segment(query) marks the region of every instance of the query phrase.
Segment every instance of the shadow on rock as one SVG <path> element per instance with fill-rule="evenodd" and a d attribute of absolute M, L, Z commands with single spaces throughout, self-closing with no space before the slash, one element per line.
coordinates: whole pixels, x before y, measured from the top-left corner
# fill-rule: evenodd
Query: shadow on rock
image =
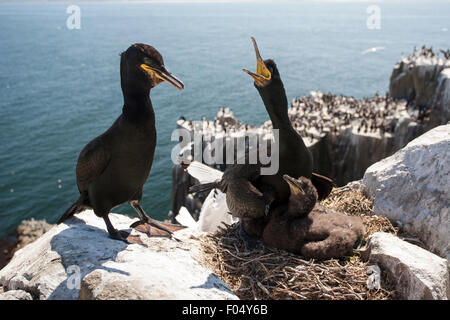
<path fill-rule="evenodd" d="M 199 288 L 206 289 L 217 289 L 229 293 L 233 294 L 233 293 L 220 279 L 217 275 L 211 273 L 203 284 L 196 286 L 191 286 L 190 289 L 195 289 Z"/>
<path fill-rule="evenodd" d="M 103 264 L 109 261 L 115 261 L 118 254 L 127 248 L 128 244 L 121 241 L 111 239 L 106 231 L 95 226 L 88 225 L 82 220 L 75 217 L 67 221 L 70 228 L 63 230 L 52 238 L 51 243 L 51 249 L 59 254 L 66 274 L 65 280 L 59 284 L 47 299 L 77 299 L 80 286 L 81 279 L 86 275 L 97 269 L 101 269 L 126 275 L 130 273 L 117 269 L 103 266 Z"/>

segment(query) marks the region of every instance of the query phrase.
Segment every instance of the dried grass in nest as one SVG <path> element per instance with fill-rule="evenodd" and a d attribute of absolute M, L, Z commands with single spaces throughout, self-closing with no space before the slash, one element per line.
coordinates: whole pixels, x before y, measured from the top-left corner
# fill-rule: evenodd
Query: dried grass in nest
<path fill-rule="evenodd" d="M 367 263 L 361 261 L 358 253 L 344 260 L 333 259 L 319 262 L 312 260 L 304 260 L 301 256 L 277 249 L 261 246 L 252 251 L 246 251 L 243 244 L 238 235 L 238 224 L 219 229 L 214 235 L 209 234 L 201 237 L 203 252 L 203 263 L 218 275 L 240 299 L 293 299 L 308 300 L 315 299 L 348 300 L 352 299 L 361 300 L 383 300 L 396 298 L 392 283 L 384 281 L 380 290 L 368 290 L 366 286 L 367 277 L 366 273 Z M 326 201 L 326 205 L 336 210 L 344 208 L 350 209 L 350 214 L 357 214 L 362 216 L 364 224 L 367 230 L 366 236 L 377 231 L 396 233 L 396 230 L 387 219 L 370 215 L 372 209 L 368 199 L 358 192 L 342 193 L 333 192 L 331 196 Z M 361 207 L 357 207 L 358 199 L 361 200 Z"/>
<path fill-rule="evenodd" d="M 344 213 L 350 215 L 356 215 L 362 218 L 365 229 L 365 233 L 362 239 L 366 240 L 369 236 L 375 232 L 385 232 L 397 235 L 399 231 L 397 227 L 394 227 L 390 221 L 385 217 L 374 215 L 373 210 L 373 200 L 366 197 L 361 191 L 343 187 L 341 188 L 334 189 L 331 193 L 321 204 L 327 207 Z"/>

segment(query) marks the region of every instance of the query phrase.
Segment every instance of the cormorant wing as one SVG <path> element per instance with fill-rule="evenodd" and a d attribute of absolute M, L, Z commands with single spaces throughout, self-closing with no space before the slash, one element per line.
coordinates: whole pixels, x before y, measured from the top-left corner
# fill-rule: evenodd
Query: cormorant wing
<path fill-rule="evenodd" d="M 104 144 L 103 135 L 94 139 L 85 146 L 81 152 L 79 156 L 76 169 L 77 183 L 80 193 L 87 191 L 89 184 L 98 177 L 102 174 L 107 167 L 110 161 L 110 155 Z"/>
<path fill-rule="evenodd" d="M 320 175 L 316 173 L 312 173 L 311 180 L 314 186 L 317 190 L 318 196 L 318 200 L 320 201 L 324 199 L 330 194 L 332 190 L 334 185 L 333 180 L 327 177 Z"/>

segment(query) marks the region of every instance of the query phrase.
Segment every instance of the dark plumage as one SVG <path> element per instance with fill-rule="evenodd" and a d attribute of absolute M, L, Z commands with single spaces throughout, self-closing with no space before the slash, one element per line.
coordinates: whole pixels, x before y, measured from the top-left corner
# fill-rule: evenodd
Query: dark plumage
<path fill-rule="evenodd" d="M 286 174 L 297 177 L 302 176 L 310 178 L 319 192 L 319 199 L 324 199 L 331 191 L 333 187 L 332 179 L 312 173 L 312 157 L 302 138 L 293 127 L 288 115 L 288 103 L 283 83 L 274 60 L 262 60 L 255 40 L 252 38 L 257 60 L 257 68 L 256 73 L 244 69 L 254 80 L 254 84 L 262 99 L 272 123 L 273 129 L 278 131 L 278 154 L 272 154 L 272 149 L 267 153 L 277 158 L 279 165 L 277 173 L 272 175 L 261 175 L 261 164 L 247 164 L 237 164 L 227 168 L 221 180 L 215 182 L 192 187 L 191 191 L 196 192 L 209 190 L 216 187 L 226 194 L 227 205 L 232 215 L 242 219 L 243 239 L 245 234 L 256 237 L 261 236 L 264 227 L 270 210 L 270 206 L 279 206 L 284 204 L 289 200 L 290 190 L 288 185 L 282 177 Z"/>
<path fill-rule="evenodd" d="M 278 144 L 279 152 L 279 171 L 274 175 L 270 175 L 260 176 L 260 183 L 272 186 L 274 190 L 274 197 L 276 202 L 281 203 L 286 202 L 289 197 L 289 188 L 282 176 L 285 174 L 298 177 L 303 176 L 310 178 L 312 173 L 312 157 L 301 137 L 292 126 L 288 116 L 288 104 L 283 84 L 274 60 L 264 60 L 264 65 L 270 72 L 271 78 L 261 83 L 255 80 L 255 86 L 261 97 L 272 122 L 273 129 L 278 130 L 279 136 Z"/>
<path fill-rule="evenodd" d="M 260 185 L 258 182 L 261 166 L 258 164 L 236 164 L 227 168 L 224 173 L 221 179 L 214 182 L 197 185 L 191 187 L 190 192 L 195 193 L 208 191 L 212 189 L 218 189 L 227 195 L 226 197 L 227 205 L 232 215 L 238 218 L 248 219 L 261 217 L 268 213 L 269 206 L 273 200 L 271 187 L 267 185 Z M 188 161 L 182 160 L 186 165 Z"/>
<path fill-rule="evenodd" d="M 267 245 L 293 252 L 299 253 L 308 258 L 320 259 L 340 258 L 352 254 L 352 250 L 361 238 L 364 233 L 364 229 L 362 221 L 359 217 L 346 215 L 326 208 L 319 204 L 316 204 L 317 194 L 315 188 L 309 179 L 301 177 L 297 180 L 285 175 L 285 180 L 289 183 L 291 194 L 288 205 L 278 207 L 272 213 L 268 222 L 263 232 L 263 240 Z"/>
<path fill-rule="evenodd" d="M 278 130 L 279 134 L 279 169 L 277 174 L 260 176 L 258 183 L 261 185 L 270 185 L 273 189 L 273 195 L 275 203 L 283 203 L 288 200 L 290 193 L 288 185 L 283 179 L 284 174 L 296 177 L 302 176 L 310 178 L 313 176 L 312 169 L 312 156 L 306 146 L 302 138 L 293 127 L 288 115 L 288 103 L 283 83 L 280 76 L 278 69 L 274 61 L 270 59 L 262 61 L 255 39 L 252 39 L 257 59 L 257 72 L 254 73 L 244 69 L 254 80 L 254 85 L 261 97 L 270 118 L 274 130 Z M 323 199 L 330 193 L 333 186 L 332 180 L 320 175 L 314 174 L 313 182 L 319 191 L 319 199 Z"/>
<path fill-rule="evenodd" d="M 63 215 L 57 223 L 61 223 L 73 215 L 82 211 L 87 208 L 92 208 L 96 215 L 104 219 L 110 236 L 115 239 L 125 240 L 125 235 L 114 228 L 109 219 L 108 215 L 111 209 L 128 201 L 140 216 L 140 223 L 131 225 L 135 227 L 139 225 L 140 230 L 146 229 L 150 233 L 150 225 L 171 234 L 171 225 L 164 226 L 146 215 L 139 203 L 142 198 L 142 192 L 143 186 L 151 170 L 156 142 L 155 115 L 149 95 L 151 89 L 163 81 L 169 82 L 180 90 L 184 88 L 182 82 L 172 75 L 165 69 L 162 56 L 155 48 L 144 44 L 132 44 L 121 56 L 120 66 L 121 84 L 124 100 L 123 112 L 106 132 L 95 138 L 84 147 L 79 156 L 76 169 L 77 183 L 80 194 L 79 198 Z"/>

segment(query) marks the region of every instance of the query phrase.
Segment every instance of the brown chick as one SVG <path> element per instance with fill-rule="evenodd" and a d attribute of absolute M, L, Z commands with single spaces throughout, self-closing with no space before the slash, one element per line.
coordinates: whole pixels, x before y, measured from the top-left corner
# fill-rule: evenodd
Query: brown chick
<path fill-rule="evenodd" d="M 302 177 L 295 179 L 286 175 L 282 177 L 288 182 L 291 192 L 288 205 L 279 207 L 274 210 L 263 232 L 263 240 L 267 245 L 299 254 L 305 257 L 320 260 L 343 257 L 351 254 L 355 245 L 361 238 L 365 231 L 360 217 L 346 215 L 317 204 L 317 192 L 309 179 Z"/>

